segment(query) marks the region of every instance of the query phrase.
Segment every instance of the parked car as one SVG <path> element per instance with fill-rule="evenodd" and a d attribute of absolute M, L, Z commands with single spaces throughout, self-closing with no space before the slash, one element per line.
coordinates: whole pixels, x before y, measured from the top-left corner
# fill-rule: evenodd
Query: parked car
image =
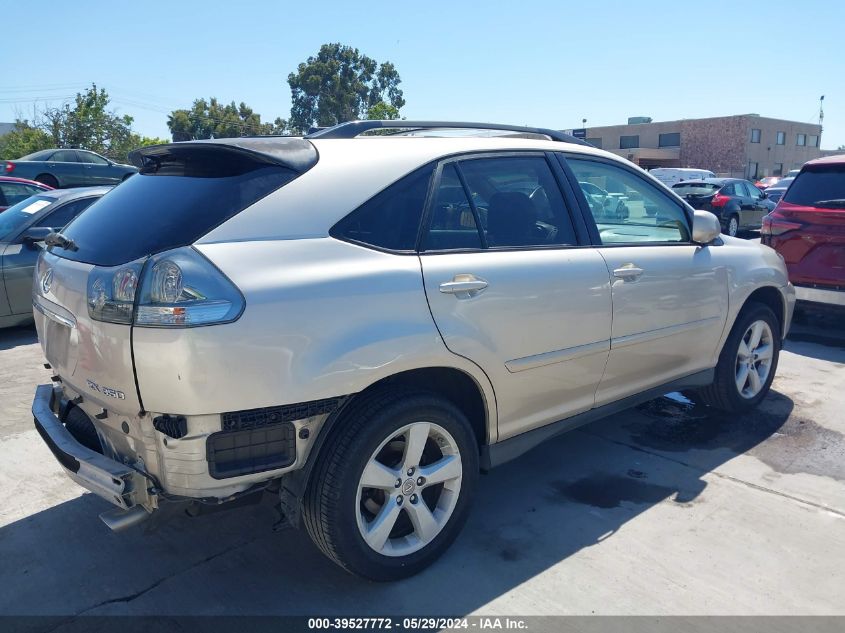
<path fill-rule="evenodd" d="M 719 217 L 722 228 L 727 235 L 734 236 L 743 231 L 761 229 L 762 218 L 775 206 L 766 200 L 766 194 L 762 192 L 749 181 L 729 178 L 709 178 L 703 180 L 680 183 L 673 186 L 672 190 L 687 201 L 693 208 L 710 211 Z"/>
<path fill-rule="evenodd" d="M 795 177 L 784 177 L 776 184 L 771 186 L 766 189 L 766 199 L 775 205 L 777 204 L 790 185 L 793 181 Z"/>
<path fill-rule="evenodd" d="M 36 152 L 14 160 L 0 161 L 0 174 L 25 178 L 37 181 L 55 188 L 101 185 L 115 185 L 125 180 L 137 172 L 137 167 L 116 163 L 93 152 L 75 149 L 49 149 Z"/>
<path fill-rule="evenodd" d="M 97 187 L 68 190 L 43 190 L 34 196 L 28 197 L 0 213 L 0 281 L 0 328 L 30 323 L 33 319 L 32 296 L 33 273 L 36 261 L 43 248 L 46 237 L 53 231 L 60 230 L 82 211 L 105 193 L 109 188 Z"/>
<path fill-rule="evenodd" d="M 797 169 L 793 169 L 788 172 L 785 177 L 792 178 L 796 177 L 800 172 L 802 170 L 799 168 Z"/>
<path fill-rule="evenodd" d="M 759 180 L 754 183 L 755 186 L 762 191 L 775 184 L 782 178 L 780 177 L 772 176 L 770 177 L 765 177 Z"/>
<path fill-rule="evenodd" d="M 649 171 L 650 174 L 665 184 L 666 186 L 671 187 L 677 183 L 692 180 L 697 180 L 709 178 L 714 178 L 715 174 L 711 171 L 702 169 L 686 168 L 654 168 Z"/>
<path fill-rule="evenodd" d="M 611 193 L 590 182 L 578 182 L 581 187 L 594 214 L 598 217 L 624 219 L 630 214 L 626 204 L 628 197 L 620 193 Z"/>
<path fill-rule="evenodd" d="M 632 163 L 553 130 L 459 123 L 363 121 L 344 124 L 298 138 L 230 138 L 146 147 L 133 153 L 141 172 L 103 197 L 59 234 L 38 260 L 33 298 L 38 335 L 55 380 L 37 388 L 32 410 L 41 437 L 72 478 L 116 507 L 101 516 L 114 529 L 138 523 L 165 504 L 211 507 L 260 494 L 276 494 L 287 525 L 303 525 L 322 552 L 350 572 L 381 581 L 419 572 L 447 549 L 465 521 L 481 471 L 508 461 L 557 434 L 670 391 L 696 388 L 703 404 L 738 412 L 756 406 L 769 390 L 795 303 L 783 261 L 769 247 L 721 235 L 715 215 L 693 209 Z M 631 201 L 629 218 L 607 222 L 596 216 L 578 183 L 616 181 Z M 549 138 L 357 136 L 398 125 L 413 129 L 477 128 L 542 134 Z"/>
<path fill-rule="evenodd" d="M 797 298 L 804 301 L 845 307 L 845 154 L 817 159 L 806 163 L 772 212 L 764 218 L 760 241 L 776 250 L 785 260 L 791 282 L 795 285 Z"/>
<path fill-rule="evenodd" d="M 4 176 L 0 176 L 0 212 L 35 194 L 45 191 L 51 190 L 53 188 L 41 183 L 25 179 Z"/>

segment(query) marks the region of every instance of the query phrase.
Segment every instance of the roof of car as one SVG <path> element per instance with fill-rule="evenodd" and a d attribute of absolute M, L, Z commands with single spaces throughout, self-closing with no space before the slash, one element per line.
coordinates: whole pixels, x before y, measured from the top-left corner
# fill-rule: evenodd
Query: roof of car
<path fill-rule="evenodd" d="M 809 166 L 824 164 L 841 164 L 845 163 L 845 154 L 839 154 L 837 155 L 827 156 L 809 161 L 804 166 L 811 165 Z"/>
<path fill-rule="evenodd" d="M 708 184 L 713 184 L 722 185 L 734 182 L 743 182 L 743 179 L 733 178 L 707 178 L 703 179 L 697 179 L 682 181 L 673 185 L 673 188 L 693 184 L 693 185 Z"/>
<path fill-rule="evenodd" d="M 46 190 L 35 195 L 44 198 L 51 198 L 56 201 L 63 200 L 61 201 L 98 195 L 103 195 L 113 188 L 112 186 L 94 186 L 92 187 L 82 187 L 67 189 L 60 189 Z"/>
<path fill-rule="evenodd" d="M 325 237 L 329 228 L 344 216 L 383 189 L 420 167 L 441 159 L 470 152 L 535 151 L 542 152 L 559 151 L 606 158 L 615 162 L 630 164 L 619 156 L 590 146 L 557 141 L 506 137 L 449 137 L 365 136 L 351 139 L 314 138 L 310 140 L 319 155 L 318 163 L 305 174 L 252 205 L 200 239 L 199 243 L 229 242 L 239 240 L 278 238 L 294 236 Z M 658 186 L 663 186 L 652 176 L 646 176 Z"/>

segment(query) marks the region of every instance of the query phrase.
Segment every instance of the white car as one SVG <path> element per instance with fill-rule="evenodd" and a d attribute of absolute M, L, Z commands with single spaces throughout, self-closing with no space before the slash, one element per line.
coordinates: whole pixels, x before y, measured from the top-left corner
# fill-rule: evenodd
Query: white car
<path fill-rule="evenodd" d="M 690 180 L 699 180 L 709 178 L 715 178 L 715 174 L 709 170 L 690 168 L 653 168 L 648 172 L 653 176 L 665 184 L 666 186 L 671 188 L 675 184 Z"/>
<path fill-rule="evenodd" d="M 795 303 L 783 261 L 768 247 L 723 236 L 715 216 L 693 209 L 632 163 L 550 130 L 471 124 L 363 121 L 345 124 L 301 138 L 234 138 L 146 147 L 133 153 L 140 173 L 98 200 L 61 232 L 51 235 L 36 267 L 33 300 L 37 330 L 54 382 L 37 388 L 32 408 L 37 430 L 72 479 L 117 507 L 101 516 L 114 530 L 136 524 L 167 503 L 202 508 L 261 494 L 274 495 L 290 525 L 303 525 L 324 554 L 352 573 L 378 580 L 398 579 L 423 569 L 447 549 L 466 519 L 480 472 L 516 457 L 552 436 L 676 389 L 696 390 L 704 404 L 736 411 L 756 406 L 769 390 Z M 579 182 L 610 182 L 629 200 L 630 216 L 607 223 L 593 214 Z M 365 132 L 398 126 L 406 130 L 482 127 L 536 138 L 370 135 Z"/>

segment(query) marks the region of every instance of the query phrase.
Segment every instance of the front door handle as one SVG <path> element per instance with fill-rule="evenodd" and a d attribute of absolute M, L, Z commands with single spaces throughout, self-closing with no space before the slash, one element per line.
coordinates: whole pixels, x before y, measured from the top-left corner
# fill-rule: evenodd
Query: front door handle
<path fill-rule="evenodd" d="M 458 274 L 450 281 L 439 284 L 439 292 L 446 294 L 452 294 L 459 298 L 469 298 L 475 296 L 487 288 L 488 282 L 471 274 Z"/>
<path fill-rule="evenodd" d="M 613 273 L 614 277 L 627 281 L 636 281 L 645 272 L 640 268 L 631 263 L 622 266 L 614 270 Z"/>

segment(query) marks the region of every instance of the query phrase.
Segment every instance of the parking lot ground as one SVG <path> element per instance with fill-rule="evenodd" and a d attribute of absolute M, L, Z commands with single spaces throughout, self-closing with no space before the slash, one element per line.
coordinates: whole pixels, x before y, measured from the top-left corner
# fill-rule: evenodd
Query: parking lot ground
<path fill-rule="evenodd" d="M 196 518 L 174 515 L 151 530 L 143 527 L 113 535 L 96 516 L 109 507 L 68 480 L 33 429 L 29 409 L 34 385 L 48 379 L 32 329 L 0 331 L 0 613 L 75 616 L 82 614 L 295 614 L 299 615 L 572 614 L 845 614 L 845 330 L 840 319 L 800 324 L 783 353 L 773 391 L 757 411 L 737 417 L 718 415 L 666 397 L 555 439 L 482 478 L 470 520 L 456 543 L 437 564 L 414 578 L 391 584 L 372 584 L 348 575 L 319 555 L 303 532 L 270 530 L 276 514 L 268 504 Z"/>

